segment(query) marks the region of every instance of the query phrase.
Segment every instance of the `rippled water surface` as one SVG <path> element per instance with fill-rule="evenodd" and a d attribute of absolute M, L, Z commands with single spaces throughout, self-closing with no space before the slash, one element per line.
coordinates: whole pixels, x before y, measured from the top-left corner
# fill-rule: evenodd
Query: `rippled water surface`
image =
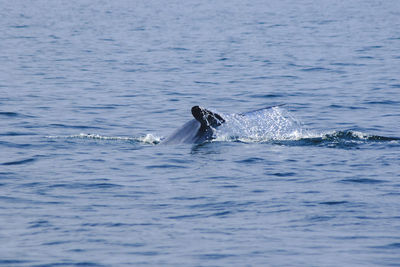
<path fill-rule="evenodd" d="M 137 1 L 0 1 L 0 265 L 9 266 L 400 266 L 400 1 Z M 162 140 L 192 118 L 190 110 L 193 105 L 200 105 L 220 114 L 227 121 L 214 132 L 214 140 L 200 144 L 162 144 Z M 245 118 L 240 113 L 280 104 L 285 104 Z"/>

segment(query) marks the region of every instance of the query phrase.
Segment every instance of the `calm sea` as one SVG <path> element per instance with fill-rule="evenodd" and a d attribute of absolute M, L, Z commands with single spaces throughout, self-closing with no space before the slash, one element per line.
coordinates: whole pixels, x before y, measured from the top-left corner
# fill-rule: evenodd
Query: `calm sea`
<path fill-rule="evenodd" d="M 269 1 L 140 1 L 90 1 L 0 0 L 0 265 L 5 266 L 400 266 L 400 0 L 314 1 L 273 0 Z M 199 104 L 228 119 L 215 133 L 215 140 L 201 144 L 162 145 L 162 140 L 192 118 L 190 108 Z M 237 121 L 234 114 L 279 104 L 286 105 L 271 109 L 249 122 Z"/>

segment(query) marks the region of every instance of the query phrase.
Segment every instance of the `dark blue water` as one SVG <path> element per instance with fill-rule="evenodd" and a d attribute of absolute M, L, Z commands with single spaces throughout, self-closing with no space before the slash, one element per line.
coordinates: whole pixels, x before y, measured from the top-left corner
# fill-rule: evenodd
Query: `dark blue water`
<path fill-rule="evenodd" d="M 9 266 L 400 266 L 400 1 L 394 1 L 83 1 L 44 1 L 0 1 L 0 265 Z M 215 133 L 215 141 L 200 144 L 163 145 L 158 143 L 191 118 L 190 108 L 195 105 L 204 106 L 228 118 L 227 123 Z M 285 103 L 250 122 L 238 122 L 233 114 Z"/>

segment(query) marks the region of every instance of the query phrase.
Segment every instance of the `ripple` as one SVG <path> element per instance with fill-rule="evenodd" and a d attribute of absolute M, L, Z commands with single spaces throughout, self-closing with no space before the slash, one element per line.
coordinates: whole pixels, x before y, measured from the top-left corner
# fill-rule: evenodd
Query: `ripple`
<path fill-rule="evenodd" d="M 339 205 L 346 204 L 349 202 L 347 201 L 327 201 L 325 202 L 321 202 L 318 204 L 326 205 L 330 205 L 328 206 L 335 205 Z"/>
<path fill-rule="evenodd" d="M 159 251 L 143 251 L 141 252 L 130 252 L 128 253 L 134 255 L 147 256 L 156 256 L 162 253 L 158 252 Z"/>
<path fill-rule="evenodd" d="M 335 218 L 334 216 L 327 216 L 318 215 L 314 216 L 309 216 L 307 217 L 307 221 L 316 222 L 323 222 L 331 220 Z"/>
<path fill-rule="evenodd" d="M 378 184 L 388 182 L 384 180 L 373 179 L 367 178 L 349 178 L 351 179 L 345 179 L 339 181 L 341 182 L 346 183 L 350 183 L 367 184 Z"/>
<path fill-rule="evenodd" d="M 252 158 L 248 158 L 243 160 L 236 161 L 236 163 L 240 163 L 247 164 L 256 163 L 265 161 L 265 159 L 256 157 L 250 157 Z"/>
<path fill-rule="evenodd" d="M 29 228 L 34 228 L 47 227 L 51 226 L 50 222 L 46 220 L 39 220 L 35 221 L 28 223 L 30 224 Z"/>
<path fill-rule="evenodd" d="M 371 248 L 382 249 L 387 249 L 391 250 L 396 249 L 396 250 L 400 249 L 400 243 L 391 243 L 386 245 L 380 246 L 374 246 Z"/>
<path fill-rule="evenodd" d="M 364 102 L 365 104 L 378 105 L 399 105 L 400 103 L 400 101 L 388 100 L 381 100 L 379 101 L 368 101 Z"/>
<path fill-rule="evenodd" d="M 234 254 L 216 253 L 210 253 L 208 254 L 202 254 L 198 256 L 200 259 L 205 260 L 218 260 L 232 257 L 236 257 L 238 256 Z"/>
<path fill-rule="evenodd" d="M 299 70 L 306 72 L 314 72 L 329 71 L 329 72 L 333 70 L 327 68 L 321 67 L 311 67 L 307 68 L 304 68 Z"/>
<path fill-rule="evenodd" d="M 35 118 L 36 116 L 31 115 L 27 115 L 15 112 L 0 111 L 0 116 L 2 116 L 12 118 L 18 117 L 21 118 Z"/>
<path fill-rule="evenodd" d="M 0 164 L 1 165 L 20 165 L 24 164 L 31 163 L 37 160 L 36 158 L 30 158 L 26 159 L 17 161 L 13 161 L 7 162 Z"/>
<path fill-rule="evenodd" d="M 31 132 L 16 132 L 8 131 L 10 132 L 0 133 L 0 136 L 24 136 L 33 135 L 37 135 L 37 133 Z"/>
<path fill-rule="evenodd" d="M 145 167 L 148 169 L 170 169 L 170 168 L 174 169 L 185 168 L 189 168 L 186 166 L 171 164 L 161 164 L 159 165 L 150 165 Z"/>
<path fill-rule="evenodd" d="M 57 188 L 76 189 L 104 189 L 113 188 L 124 187 L 121 185 L 110 183 L 63 183 L 61 184 L 54 184 L 47 187 L 50 188 Z"/>
<path fill-rule="evenodd" d="M 205 215 L 201 214 L 187 214 L 183 215 L 172 216 L 166 217 L 169 219 L 176 220 L 195 218 L 202 217 L 206 217 Z"/>
<path fill-rule="evenodd" d="M 49 126 L 56 127 L 66 128 L 79 129 L 103 129 L 105 128 L 94 126 L 78 125 L 74 125 L 58 124 L 49 124 Z"/>
<path fill-rule="evenodd" d="M 16 117 L 20 115 L 19 114 L 15 112 L 0 112 L 0 116 L 12 117 Z"/>
<path fill-rule="evenodd" d="M 282 94 L 254 94 L 249 97 L 256 98 L 277 98 L 284 97 L 284 95 Z"/>
<path fill-rule="evenodd" d="M 17 259 L 0 259 L 0 265 L 11 266 L 9 265 L 22 264 L 32 263 L 32 261 L 21 260 Z"/>
<path fill-rule="evenodd" d="M 65 244 L 72 243 L 72 241 L 62 240 L 58 241 L 54 241 L 42 243 L 41 245 L 48 246 L 62 245 Z"/>
<path fill-rule="evenodd" d="M 63 261 L 59 261 L 51 263 L 46 264 L 34 265 L 36 267 L 46 267 L 65 266 L 79 266 L 96 267 L 104 267 L 109 265 L 105 265 L 94 262 L 84 261 L 76 261 L 78 262 L 71 261 L 61 260 Z"/>
<path fill-rule="evenodd" d="M 291 177 L 296 175 L 296 173 L 292 172 L 279 172 L 275 173 L 272 173 L 272 175 L 280 177 Z"/>

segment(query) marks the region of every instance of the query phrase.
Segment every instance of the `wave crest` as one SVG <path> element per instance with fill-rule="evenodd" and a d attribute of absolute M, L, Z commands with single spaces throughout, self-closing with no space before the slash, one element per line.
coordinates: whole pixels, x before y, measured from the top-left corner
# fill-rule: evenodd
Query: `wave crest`
<path fill-rule="evenodd" d="M 124 141 L 138 143 L 155 145 L 161 142 L 161 138 L 156 136 L 152 134 L 146 134 L 145 136 L 135 137 L 130 137 L 108 136 L 104 136 L 97 134 L 83 133 L 81 133 L 77 135 L 61 136 L 46 136 L 47 138 L 54 139 L 90 139 L 99 140 Z"/>

